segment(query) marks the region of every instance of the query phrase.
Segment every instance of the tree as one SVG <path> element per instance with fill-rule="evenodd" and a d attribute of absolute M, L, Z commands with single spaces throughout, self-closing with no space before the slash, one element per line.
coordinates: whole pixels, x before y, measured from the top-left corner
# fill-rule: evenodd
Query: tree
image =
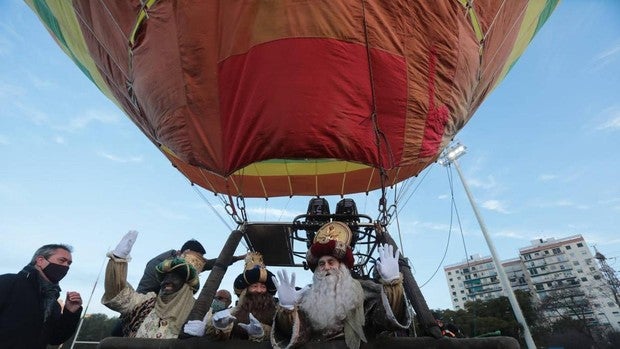
<path fill-rule="evenodd" d="M 445 322 L 450 322 L 458 326 L 467 337 L 474 337 L 498 331 L 504 336 L 510 336 L 516 338 L 524 343 L 523 339 L 519 337 L 522 332 L 519 324 L 516 320 L 509 301 L 507 297 L 493 298 L 495 299 L 470 301 L 465 304 L 465 310 L 435 310 L 434 314 L 436 318 L 441 318 Z M 528 324 L 535 338 L 538 332 L 534 330 L 542 327 L 541 320 L 532 301 L 532 297 L 530 293 L 522 291 L 515 291 L 515 295 Z M 546 335 L 546 330 L 543 329 L 539 331 Z"/>
<path fill-rule="evenodd" d="M 109 318 L 106 314 L 86 314 L 78 335 L 78 341 L 86 341 L 99 342 L 104 338 L 109 336 L 113 328 L 118 321 L 118 317 L 113 317 Z M 73 349 L 92 349 L 97 346 L 90 344 L 84 344 L 76 343 Z M 64 343 L 62 348 L 70 348 L 74 340 L 75 335 Z"/>

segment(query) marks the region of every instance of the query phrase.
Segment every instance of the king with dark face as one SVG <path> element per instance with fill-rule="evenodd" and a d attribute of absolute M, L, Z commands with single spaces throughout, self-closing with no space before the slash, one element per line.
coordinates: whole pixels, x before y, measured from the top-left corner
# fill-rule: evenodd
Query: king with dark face
<path fill-rule="evenodd" d="M 130 250 L 117 247 L 113 252 L 108 254 L 110 258 L 106 271 L 105 292 L 101 302 L 111 309 L 120 312 L 123 319 L 123 335 L 128 337 L 147 338 L 177 338 L 194 304 L 193 294 L 199 289 L 199 271 L 203 270 L 205 259 L 197 252 L 187 250 L 178 257 L 167 259 L 158 264 L 155 268 L 160 287 L 159 293 L 151 292 L 144 294 L 139 293 L 128 287 L 126 282 L 128 253 L 118 253 Z M 135 239 L 135 235 L 127 235 L 119 246 L 127 246 L 122 242 L 131 238 Z"/>

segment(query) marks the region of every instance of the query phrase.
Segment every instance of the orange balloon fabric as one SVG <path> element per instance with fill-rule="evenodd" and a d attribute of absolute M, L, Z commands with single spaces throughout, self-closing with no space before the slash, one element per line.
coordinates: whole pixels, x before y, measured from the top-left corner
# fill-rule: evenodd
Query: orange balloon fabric
<path fill-rule="evenodd" d="M 385 174 L 383 185 L 390 185 L 416 175 L 436 159 L 443 149 L 470 118 L 486 96 L 498 85 L 556 6 L 558 1 L 493 1 L 439 0 L 435 1 L 375 0 L 322 1 L 316 0 L 247 1 L 235 0 L 176 1 L 150 0 L 100 1 L 76 0 L 69 2 L 26 0 L 65 52 L 100 89 L 113 100 L 190 181 L 214 192 L 247 197 L 347 194 L 372 190 L 382 186 L 381 173 Z"/>

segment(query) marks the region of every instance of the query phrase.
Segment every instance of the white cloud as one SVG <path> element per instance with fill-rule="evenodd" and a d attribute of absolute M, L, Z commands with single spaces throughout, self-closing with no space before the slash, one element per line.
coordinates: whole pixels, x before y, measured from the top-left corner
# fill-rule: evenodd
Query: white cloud
<path fill-rule="evenodd" d="M 0 56 L 7 56 L 8 54 L 11 50 L 11 45 L 10 41 L 9 41 L 3 37 L 0 37 Z"/>
<path fill-rule="evenodd" d="M 166 218 L 164 219 L 168 220 L 181 221 L 188 220 L 189 216 L 183 212 L 184 210 L 175 203 L 170 201 L 169 205 L 163 206 L 156 203 L 151 202 L 147 202 L 144 206 L 146 207 L 148 212 L 158 217 Z"/>
<path fill-rule="evenodd" d="M 32 122 L 37 125 L 43 125 L 48 124 L 49 118 L 47 114 L 31 106 L 26 105 L 19 101 L 15 101 L 15 106 L 22 112 L 23 116 L 30 120 Z"/>
<path fill-rule="evenodd" d="M 13 99 L 17 97 L 22 96 L 26 93 L 24 88 L 20 86 L 2 82 L 0 82 L 0 98 L 4 98 L 13 100 Z"/>
<path fill-rule="evenodd" d="M 248 213 L 252 213 L 260 216 L 261 220 L 264 217 L 274 219 L 278 221 L 284 218 L 292 218 L 296 217 L 299 213 L 291 212 L 285 209 L 268 208 L 260 207 L 256 207 L 252 208 L 248 208 L 247 211 Z"/>
<path fill-rule="evenodd" d="M 606 234 L 588 233 L 581 233 L 582 236 L 588 235 L 586 240 L 590 246 L 595 245 L 611 245 L 620 243 L 620 238 L 610 239 Z"/>
<path fill-rule="evenodd" d="M 447 232 L 450 228 L 451 227 L 447 224 L 439 223 L 427 222 L 423 222 L 415 221 L 417 222 L 413 222 L 413 224 L 414 228 L 409 231 L 415 232 L 419 232 L 423 230 L 430 230 Z"/>
<path fill-rule="evenodd" d="M 487 200 L 483 202 L 482 202 L 481 206 L 485 208 L 490 210 L 495 211 L 506 214 L 510 212 L 505 208 L 505 204 L 498 200 Z"/>
<path fill-rule="evenodd" d="M 558 176 L 553 174 L 540 174 L 538 178 L 539 180 L 544 182 L 553 180 L 558 178 Z"/>
<path fill-rule="evenodd" d="M 167 209 L 165 209 L 161 207 L 157 207 L 154 211 L 157 215 L 158 217 L 162 217 L 168 220 L 187 220 L 190 218 L 185 214 L 177 212 Z"/>
<path fill-rule="evenodd" d="M 98 155 L 107 159 L 111 160 L 115 162 L 124 163 L 129 163 L 133 162 L 135 163 L 144 161 L 142 160 L 144 159 L 140 156 L 124 157 L 122 157 L 104 152 L 99 152 L 99 154 Z"/>
<path fill-rule="evenodd" d="M 565 207 L 570 207 L 579 209 L 584 210 L 589 209 L 589 206 L 581 204 L 574 203 L 573 201 L 565 199 L 558 199 L 560 200 L 552 201 L 541 201 L 534 203 L 535 208 L 536 207 L 542 208 Z"/>
<path fill-rule="evenodd" d="M 467 183 L 471 186 L 473 187 L 477 187 L 485 189 L 491 189 L 497 186 L 497 183 L 494 177 L 495 176 L 490 175 L 488 176 L 487 176 L 486 180 L 482 180 L 475 178 L 467 179 Z"/>
<path fill-rule="evenodd" d="M 500 237 L 504 237 L 518 239 L 531 240 L 531 238 L 525 233 L 512 230 L 502 230 L 500 231 L 492 234 L 495 236 Z"/>
<path fill-rule="evenodd" d="M 598 202 L 599 204 L 604 205 L 608 205 L 613 204 L 620 203 L 620 198 L 609 198 L 611 199 L 599 200 Z"/>
<path fill-rule="evenodd" d="M 601 113 L 600 119 L 605 120 L 601 122 L 594 128 L 597 130 L 609 131 L 620 130 L 620 107 L 615 105 L 605 109 Z"/>
<path fill-rule="evenodd" d="M 87 111 L 82 115 L 78 117 L 71 119 L 67 125 L 54 127 L 58 129 L 72 132 L 86 128 L 89 124 L 93 122 L 97 122 L 105 124 L 116 123 L 119 119 L 118 114 L 106 113 L 99 111 Z"/>
<path fill-rule="evenodd" d="M 38 89 L 47 89 L 51 87 L 55 87 L 57 85 L 55 84 L 49 80 L 45 80 L 37 76 L 30 72 L 27 72 L 26 74 L 32 84 L 33 85 Z"/>
<path fill-rule="evenodd" d="M 601 67 L 608 64 L 609 63 L 614 61 L 620 52 L 620 44 L 619 44 L 603 52 L 602 52 L 594 58 L 594 64 L 599 67 Z"/>
<path fill-rule="evenodd" d="M 66 142 L 64 138 L 64 137 L 57 135 L 53 137 L 53 141 L 58 144 L 65 144 Z"/>
<path fill-rule="evenodd" d="M 439 195 L 438 198 L 440 200 L 444 200 L 450 198 L 450 196 L 446 194 L 441 194 L 443 195 Z"/>
<path fill-rule="evenodd" d="M 613 130 L 620 129 L 620 116 L 615 116 L 597 127 L 597 129 L 602 130 Z"/>

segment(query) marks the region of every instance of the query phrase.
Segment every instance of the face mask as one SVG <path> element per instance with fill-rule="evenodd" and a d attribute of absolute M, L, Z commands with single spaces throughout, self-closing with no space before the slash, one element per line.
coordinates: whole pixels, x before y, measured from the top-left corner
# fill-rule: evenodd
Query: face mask
<path fill-rule="evenodd" d="M 213 301 L 211 306 L 212 312 L 213 313 L 215 313 L 220 311 L 226 309 L 226 306 L 224 302 L 216 299 L 214 300 Z"/>
<path fill-rule="evenodd" d="M 69 269 L 69 266 L 66 266 L 47 261 L 50 262 L 42 271 L 49 281 L 53 283 L 57 283 L 64 278 L 67 273 Z"/>

